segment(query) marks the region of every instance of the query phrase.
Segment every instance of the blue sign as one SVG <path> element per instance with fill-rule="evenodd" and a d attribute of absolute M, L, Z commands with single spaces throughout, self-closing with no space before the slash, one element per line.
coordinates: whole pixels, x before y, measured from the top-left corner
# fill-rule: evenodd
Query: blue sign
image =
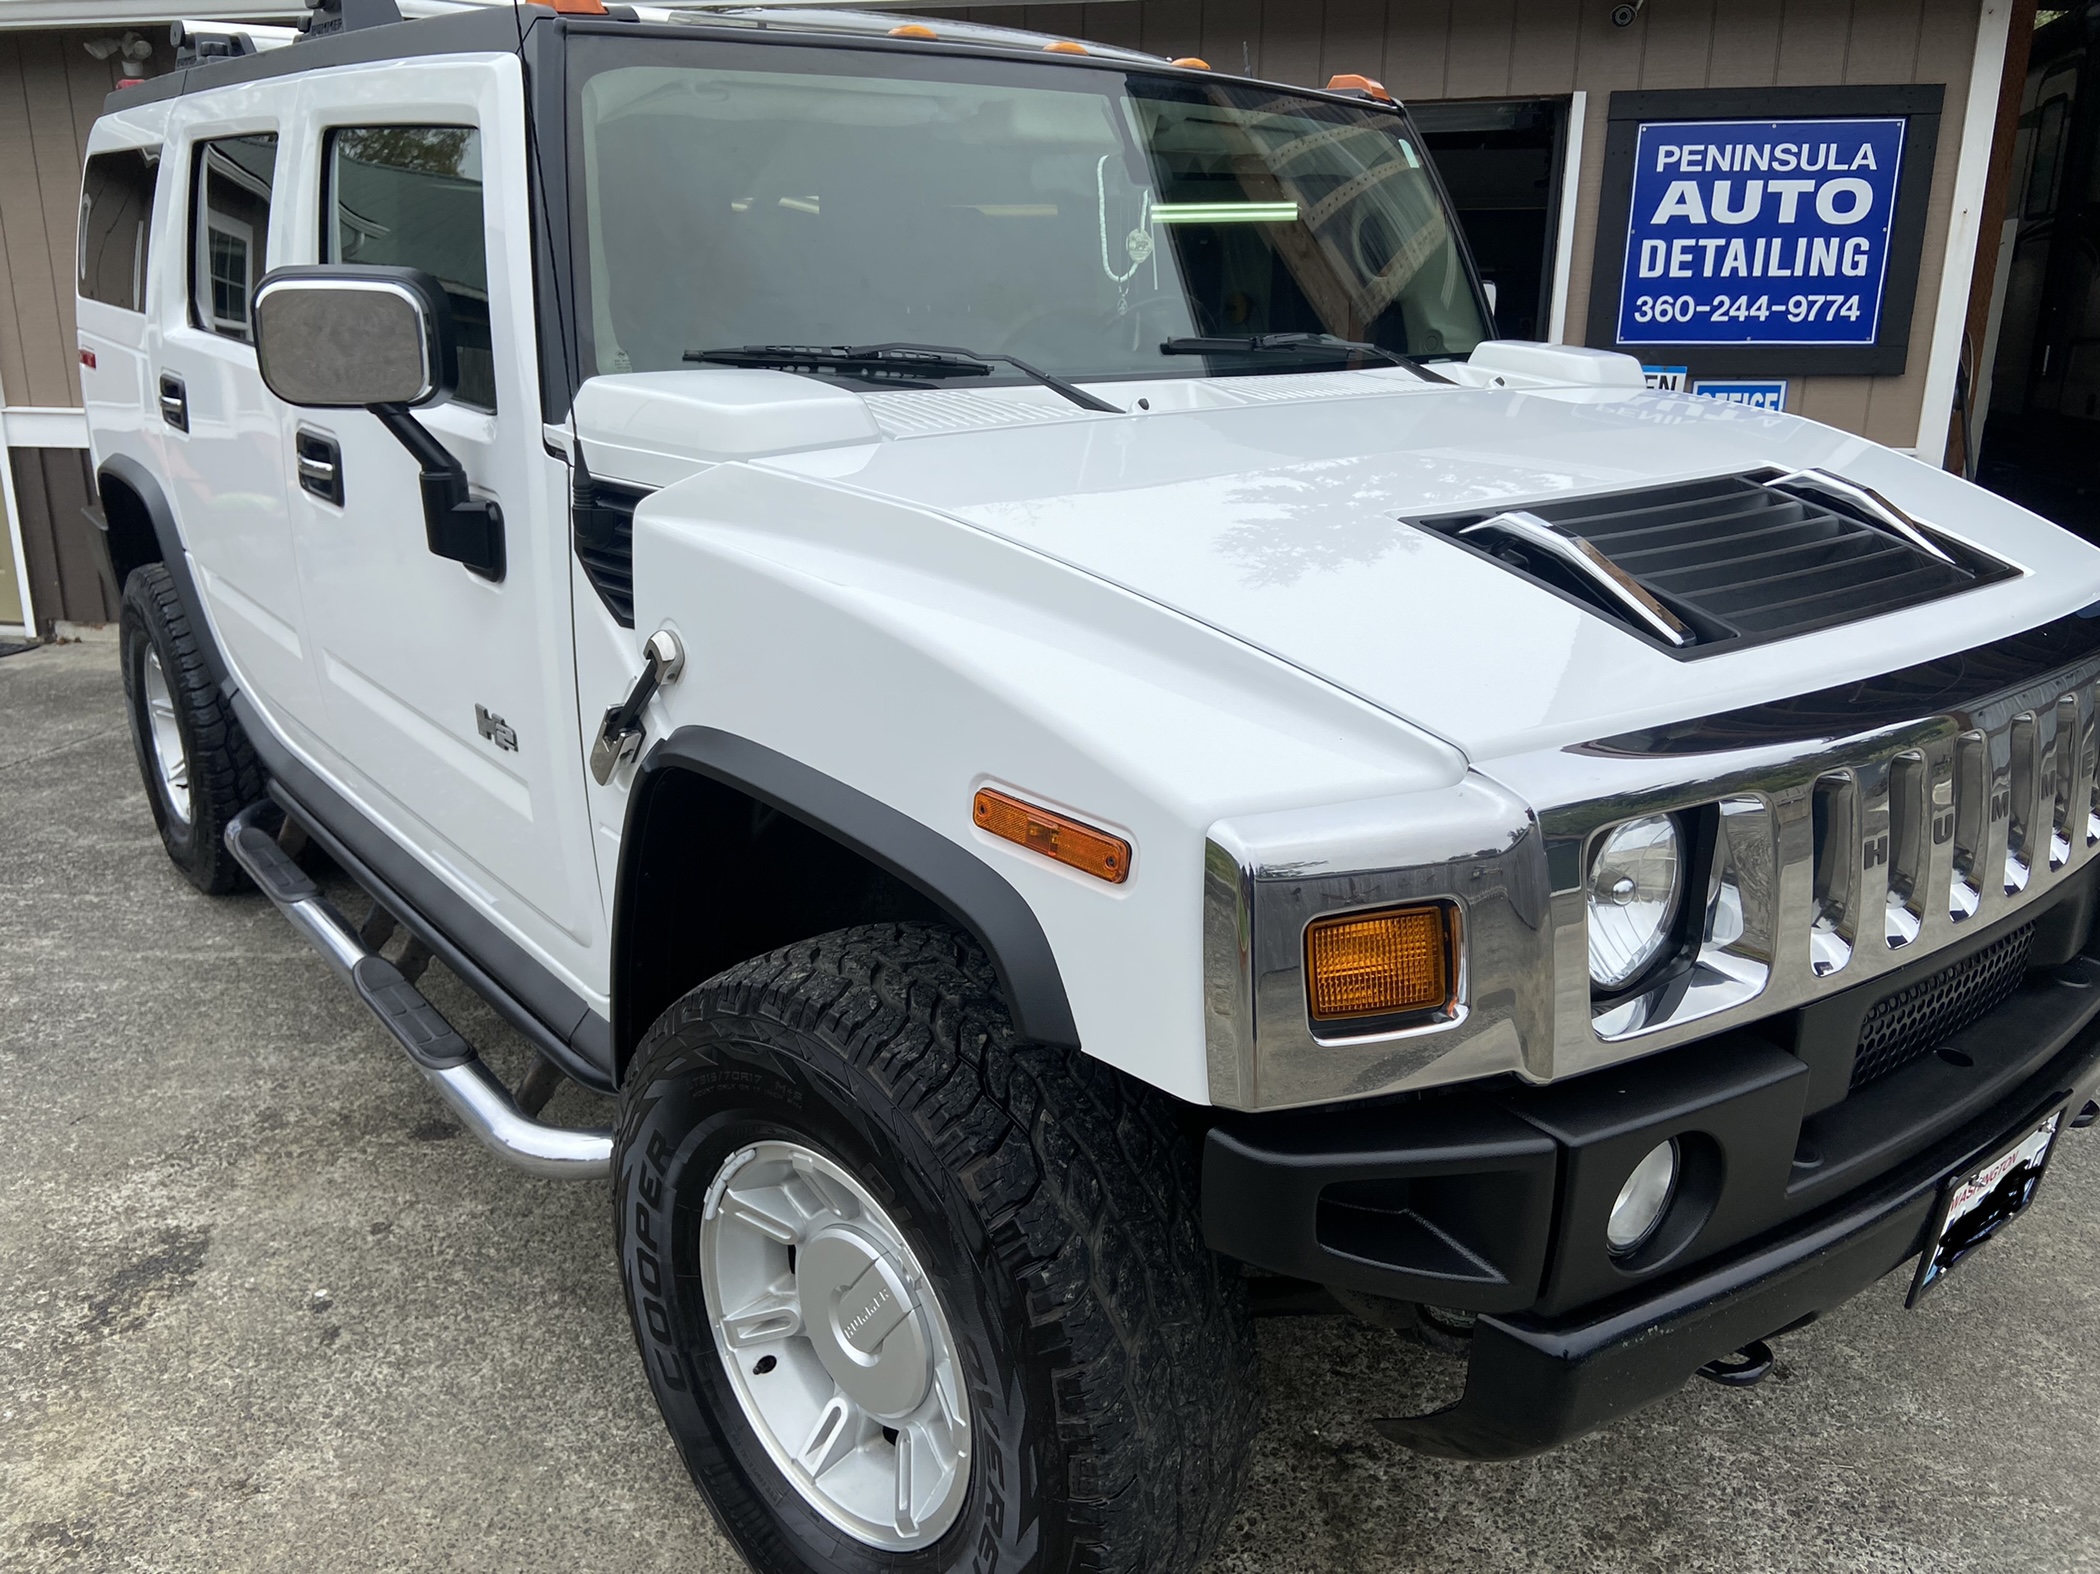
<path fill-rule="evenodd" d="M 1787 383 L 1783 380 L 1720 380 L 1702 379 L 1694 382 L 1691 391 L 1696 396 L 1716 399 L 1760 410 L 1784 412 Z"/>
<path fill-rule="evenodd" d="M 1679 393 L 1684 392 L 1690 368 L 1680 365 L 1676 366 L 1650 365 L 1644 364 L 1642 369 L 1647 387 L 1652 391 Z"/>
<path fill-rule="evenodd" d="M 1624 344 L 1870 347 L 1878 337 L 1905 126 L 1903 118 L 1845 119 L 1653 123 L 1640 125 L 1618 318 L 1618 340 Z"/>

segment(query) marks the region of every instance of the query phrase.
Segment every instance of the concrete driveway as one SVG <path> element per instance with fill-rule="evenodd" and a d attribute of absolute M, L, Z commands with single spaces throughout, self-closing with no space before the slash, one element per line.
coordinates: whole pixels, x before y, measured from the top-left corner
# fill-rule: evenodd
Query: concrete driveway
<path fill-rule="evenodd" d="M 709 1571 L 739 1567 L 685 1478 L 641 1379 L 615 1280 L 603 1190 L 519 1177 L 459 1133 L 378 1029 L 259 896 L 207 901 L 176 876 L 154 837 L 124 728 L 114 648 L 72 645 L 0 659 L 0 1568 L 184 1571 Z M 1253 1488 L 1215 1569 L 1233 1574 L 1413 1570 L 2052 1570 L 2100 1567 L 2100 1130 L 2069 1136 L 2035 1214 L 1911 1314 L 1896 1277 L 1784 1345 L 1774 1378 L 1743 1394 L 1702 1384 L 1551 1457 L 1511 1465 L 1462 1467 L 1389 1447 L 1366 1424 L 1453 1391 L 1454 1366 L 1341 1319 L 1267 1322 L 1261 1337 L 1268 1411 Z M 506 1072 L 520 1049 L 436 967 L 425 987 Z M 588 1119 L 592 1101 L 570 1089 L 556 1108 Z"/>

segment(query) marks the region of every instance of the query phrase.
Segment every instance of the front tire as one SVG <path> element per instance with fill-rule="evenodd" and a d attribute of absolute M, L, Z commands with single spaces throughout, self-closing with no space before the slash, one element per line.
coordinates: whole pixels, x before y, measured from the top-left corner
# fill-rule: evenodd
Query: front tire
<path fill-rule="evenodd" d="M 264 792 L 264 774 L 240 725 L 211 680 L 196 631 L 192 631 L 166 567 L 157 563 L 135 568 L 126 581 L 120 618 L 120 650 L 134 747 L 154 819 L 169 857 L 200 891 L 217 896 L 243 887 L 246 878 L 222 840 L 227 822 Z"/>
<path fill-rule="evenodd" d="M 1019 1040 L 982 953 L 963 936 L 930 924 L 897 924 L 840 931 L 739 966 L 685 995 L 651 1029 L 628 1076 L 615 1150 L 616 1226 L 627 1300 L 655 1396 L 694 1479 L 743 1557 L 762 1574 L 944 1570 L 1111 1571 L 1182 1574 L 1202 1564 L 1224 1530 L 1245 1471 L 1257 1417 L 1254 1343 L 1242 1282 L 1199 1236 L 1193 1156 L 1166 1099 L 1090 1059 Z"/>

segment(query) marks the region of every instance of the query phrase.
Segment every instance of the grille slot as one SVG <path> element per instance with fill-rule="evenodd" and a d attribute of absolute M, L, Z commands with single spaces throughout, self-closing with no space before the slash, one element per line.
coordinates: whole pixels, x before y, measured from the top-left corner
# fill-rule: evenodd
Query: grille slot
<path fill-rule="evenodd" d="M 633 514 L 638 502 L 649 494 L 648 489 L 593 479 L 579 467 L 572 503 L 572 525 L 574 549 L 585 574 L 605 606 L 622 627 L 633 628 Z"/>
<path fill-rule="evenodd" d="M 2025 924 L 1978 951 L 1875 1003 L 1861 1024 L 1850 1086 L 1855 1090 L 1912 1063 L 2009 999 L 2022 982 L 2034 939 L 2034 925 Z"/>
<path fill-rule="evenodd" d="M 1694 638 L 1678 652 L 1687 656 L 1790 636 L 1912 606 L 2009 576 L 2017 571 L 1958 543 L 1928 536 L 1907 520 L 1881 518 L 1869 493 L 1852 502 L 1850 487 L 1766 471 L 1569 500 L 1522 504 L 1522 512 L 1584 541 L 1693 630 Z M 1653 630 L 1534 544 L 1527 546 L 1515 531 L 1497 534 L 1497 513 L 1474 512 L 1412 521 L 1471 547 L 1550 588 L 1584 602 L 1646 638 Z"/>

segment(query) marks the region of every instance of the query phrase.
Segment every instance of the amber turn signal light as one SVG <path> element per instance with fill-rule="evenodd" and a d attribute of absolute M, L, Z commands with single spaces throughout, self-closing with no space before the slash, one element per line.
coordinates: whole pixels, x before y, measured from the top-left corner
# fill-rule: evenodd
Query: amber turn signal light
<path fill-rule="evenodd" d="M 1311 1016 L 1316 1021 L 1403 1015 L 1447 1007 L 1453 1002 L 1456 946 L 1456 916 L 1449 904 L 1435 903 L 1315 920 L 1306 931 L 1306 975 Z"/>
<path fill-rule="evenodd" d="M 1131 857 L 1130 844 L 1124 839 L 992 789 L 980 789 L 975 796 L 972 815 L 979 828 L 1109 883 L 1121 884 L 1127 879 Z"/>

